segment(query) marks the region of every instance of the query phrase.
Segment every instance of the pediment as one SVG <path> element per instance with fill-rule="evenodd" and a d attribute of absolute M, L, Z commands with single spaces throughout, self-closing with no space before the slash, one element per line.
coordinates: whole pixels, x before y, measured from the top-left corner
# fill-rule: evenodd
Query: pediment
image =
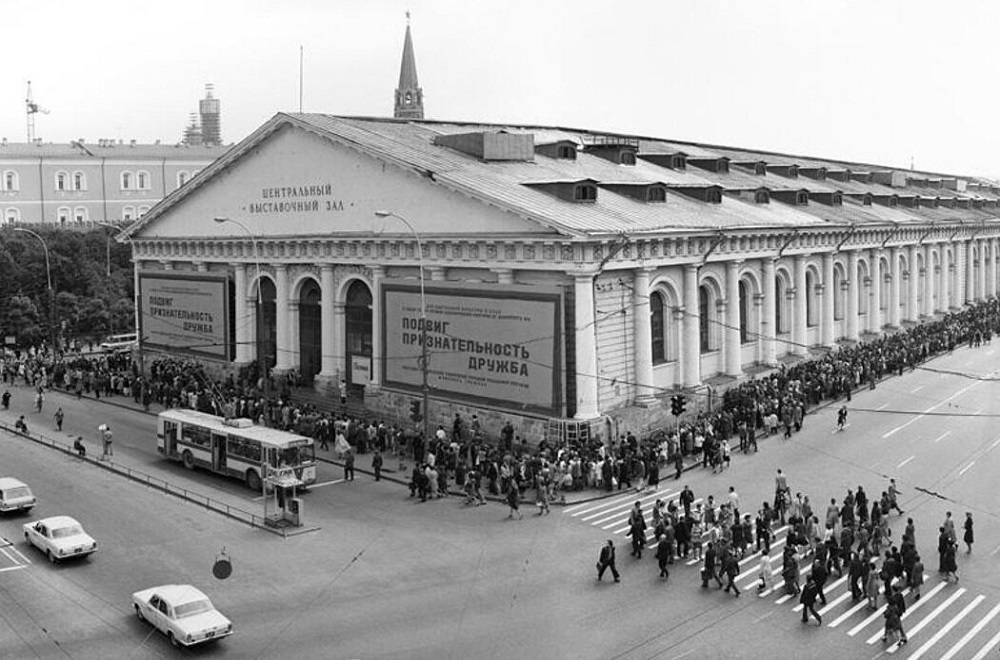
<path fill-rule="evenodd" d="M 204 171 L 204 179 L 191 181 L 191 191 L 181 189 L 151 211 L 150 217 L 129 229 L 134 239 L 246 238 L 246 232 L 235 223 L 218 223 L 214 218 L 227 218 L 241 222 L 257 238 L 281 237 L 404 235 L 411 233 L 404 224 L 390 217 L 377 217 L 376 211 L 403 216 L 423 236 L 475 237 L 485 235 L 553 234 L 553 230 L 535 221 L 473 199 L 434 182 L 417 172 L 278 118 L 264 136 L 253 142 L 253 135 Z"/>

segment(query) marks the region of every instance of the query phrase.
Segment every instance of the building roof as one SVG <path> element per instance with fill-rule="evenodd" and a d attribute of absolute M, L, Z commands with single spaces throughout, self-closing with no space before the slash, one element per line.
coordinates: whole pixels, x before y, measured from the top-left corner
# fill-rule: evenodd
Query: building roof
<path fill-rule="evenodd" d="M 645 154 L 685 153 L 690 158 L 729 158 L 737 162 L 758 161 L 859 172 L 891 168 L 706 145 L 702 146 L 652 138 L 602 134 L 584 130 L 548 126 L 502 125 L 463 122 L 280 113 L 161 203 L 128 230 L 132 235 L 185 196 L 195 193 L 204 182 L 281 129 L 292 126 L 421 175 L 428 184 L 442 186 L 539 223 L 567 236 L 583 237 L 636 232 L 647 233 L 689 232 L 704 230 L 887 224 L 996 219 L 1000 209 L 918 208 L 866 206 L 845 197 L 843 205 L 832 206 L 816 202 L 797 207 L 773 200 L 768 204 L 756 204 L 738 195 L 724 195 L 720 204 L 692 198 L 679 192 L 718 186 L 730 193 L 765 188 L 772 190 L 801 190 L 821 194 L 922 195 L 926 196 L 994 198 L 999 192 L 992 182 L 963 176 L 920 173 L 929 178 L 955 178 L 985 185 L 965 195 L 951 190 L 847 181 L 780 176 L 773 173 L 759 176 L 731 166 L 729 173 L 716 173 L 691 166 L 676 170 L 640 158 Z M 483 133 L 500 142 L 509 141 L 512 149 L 498 156 L 472 153 L 457 136 Z M 565 141 L 580 145 L 575 158 L 557 158 L 521 150 L 529 133 L 535 146 Z M 670 190 L 665 202 L 644 202 L 611 188 L 662 183 Z M 575 201 L 544 183 L 566 185 L 587 180 L 598 184 L 597 198 Z M 620 164 L 607 156 L 617 148 L 637 154 L 634 165 Z"/>
<path fill-rule="evenodd" d="M 231 146 L 204 146 L 129 143 L 103 140 L 95 143 L 75 141 L 68 143 L 48 143 L 0 142 L 0 160 L 15 159 L 35 159 L 39 157 L 49 159 L 70 159 L 103 158 L 127 160 L 134 159 L 201 160 L 213 160 L 219 157 Z"/>

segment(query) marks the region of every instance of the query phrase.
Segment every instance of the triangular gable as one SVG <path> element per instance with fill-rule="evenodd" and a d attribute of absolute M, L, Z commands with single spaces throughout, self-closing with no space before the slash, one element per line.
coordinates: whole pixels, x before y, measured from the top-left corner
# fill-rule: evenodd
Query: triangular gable
<path fill-rule="evenodd" d="M 328 133 L 299 118 L 279 113 L 158 205 L 124 232 L 134 239 L 213 237 L 244 234 L 238 226 L 213 222 L 213 218 L 223 217 L 242 222 L 256 237 L 407 234 L 406 226 L 374 215 L 377 210 L 405 216 L 422 236 L 473 236 L 483 234 L 550 235 L 559 231 L 550 224 L 488 200 L 477 200 L 442 185 L 417 166 Z"/>

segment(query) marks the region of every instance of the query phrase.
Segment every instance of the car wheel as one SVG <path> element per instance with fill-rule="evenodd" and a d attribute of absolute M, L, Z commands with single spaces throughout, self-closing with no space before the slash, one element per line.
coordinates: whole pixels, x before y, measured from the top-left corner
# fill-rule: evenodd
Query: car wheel
<path fill-rule="evenodd" d="M 246 472 L 246 485 L 252 490 L 259 493 L 261 491 L 262 483 L 260 476 L 255 470 L 251 469 Z"/>
<path fill-rule="evenodd" d="M 172 645 L 177 648 L 181 648 L 182 646 L 180 642 L 176 637 L 172 631 L 167 633 L 168 640 Z"/>
<path fill-rule="evenodd" d="M 50 551 L 52 550 L 46 550 L 46 556 L 50 562 L 54 564 L 56 563 L 56 559 L 55 555 Z"/>
<path fill-rule="evenodd" d="M 182 455 L 182 460 L 184 467 L 190 470 L 194 468 L 194 461 L 192 453 L 188 450 L 185 450 Z"/>
<path fill-rule="evenodd" d="M 142 622 L 146 622 L 146 620 L 143 614 L 142 613 L 140 606 L 138 604 L 134 604 L 134 608 L 138 619 Z"/>

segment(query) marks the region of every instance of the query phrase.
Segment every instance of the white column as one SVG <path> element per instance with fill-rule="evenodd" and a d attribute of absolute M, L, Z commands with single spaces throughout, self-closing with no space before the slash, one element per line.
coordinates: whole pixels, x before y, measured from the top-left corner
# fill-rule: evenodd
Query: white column
<path fill-rule="evenodd" d="M 576 370 L 576 419 L 591 419 L 599 416 L 600 412 L 598 404 L 596 328 L 594 308 L 593 274 L 577 274 L 574 278 L 575 311 L 574 315 Z"/>
<path fill-rule="evenodd" d="M 346 305 L 344 301 L 333 301 L 333 308 L 332 335 L 333 339 L 332 356 L 334 367 L 334 372 L 339 375 L 340 379 L 346 379 Z"/>
<path fill-rule="evenodd" d="M 935 275 L 934 271 L 931 246 L 925 244 L 924 249 L 925 279 L 924 282 L 925 287 L 924 292 L 924 313 L 928 316 L 933 316 L 936 308 L 934 301 L 934 283 Z"/>
<path fill-rule="evenodd" d="M 764 294 L 755 294 L 753 298 L 754 312 L 753 319 L 755 319 L 755 323 L 751 330 L 751 334 L 756 338 L 755 345 L 754 359 L 761 364 L 765 364 L 764 343 L 762 339 L 762 321 L 764 314 Z"/>
<path fill-rule="evenodd" d="M 650 271 L 645 269 L 637 269 L 634 274 L 632 306 L 633 318 L 633 330 L 635 350 L 636 386 L 636 401 L 648 401 L 653 399 L 654 392 L 652 388 L 653 382 L 652 351 L 652 336 L 650 312 Z"/>
<path fill-rule="evenodd" d="M 847 324 L 847 338 L 852 341 L 857 341 L 859 338 L 859 319 L 858 300 L 859 294 L 858 271 L 858 250 L 851 250 L 848 254 L 848 286 L 846 312 L 845 312 Z"/>
<path fill-rule="evenodd" d="M 739 271 L 742 262 L 736 261 L 726 263 L 726 271 L 727 275 L 726 282 L 726 309 L 725 348 L 725 372 L 727 376 L 739 377 L 742 373 L 741 339 L 740 326 Z"/>
<path fill-rule="evenodd" d="M 684 324 L 685 313 L 683 307 L 671 307 L 671 317 L 673 321 L 670 328 L 673 345 L 677 347 L 677 355 L 674 382 L 671 384 L 675 387 L 682 387 L 685 380 L 684 370 L 686 366 L 683 357 L 684 356 L 685 336 L 686 328 Z"/>
<path fill-rule="evenodd" d="M 832 347 L 835 342 L 835 318 L 834 310 L 836 290 L 834 284 L 833 252 L 827 252 L 822 255 L 823 283 L 821 318 L 821 344 L 826 347 Z"/>
<path fill-rule="evenodd" d="M 772 366 L 776 365 L 776 337 L 775 316 L 776 312 L 775 259 L 771 258 L 763 258 L 763 314 L 761 318 L 761 333 L 760 340 L 763 344 L 763 361 L 765 365 Z"/>
<path fill-rule="evenodd" d="M 901 297 L 901 289 L 903 276 L 900 264 L 900 250 L 897 246 L 890 249 L 891 267 L 891 274 L 892 280 L 890 288 L 890 325 L 899 328 L 901 321 L 900 303 Z"/>
<path fill-rule="evenodd" d="M 235 363 L 245 364 L 251 361 L 251 339 L 252 321 L 249 309 L 247 294 L 247 276 L 246 265 L 241 263 L 232 264 L 234 271 L 235 298 L 234 302 L 235 312 L 235 340 L 236 344 Z"/>
<path fill-rule="evenodd" d="M 917 246 L 910 246 L 908 259 L 909 261 L 909 269 L 908 306 L 908 319 L 916 323 L 920 321 L 920 311 L 918 307 L 918 293 L 920 286 L 920 278 L 917 258 L 918 254 L 918 250 Z"/>
<path fill-rule="evenodd" d="M 881 309 L 881 289 L 882 277 L 881 262 L 882 250 L 877 248 L 871 250 L 870 259 L 871 284 L 869 300 L 868 331 L 875 334 L 881 333 L 883 323 Z"/>
<path fill-rule="evenodd" d="M 959 307 L 963 307 L 966 302 L 970 299 L 969 290 L 972 279 L 970 275 L 971 261 L 969 250 L 969 243 L 963 240 L 958 243 L 958 265 L 959 294 L 957 302 Z"/>
<path fill-rule="evenodd" d="M 698 387 L 701 383 L 700 363 L 701 359 L 700 326 L 700 309 L 698 291 L 698 264 L 688 264 L 684 266 L 683 287 L 683 303 L 685 311 L 684 326 L 685 341 L 682 347 L 682 359 L 684 363 L 684 387 Z"/>
<path fill-rule="evenodd" d="M 276 296 L 276 340 L 277 352 L 275 364 L 275 372 L 288 371 L 292 366 L 292 358 L 294 354 L 291 344 L 290 329 L 289 286 L 287 266 L 283 264 L 274 264 Z"/>
<path fill-rule="evenodd" d="M 366 386 L 366 392 L 375 393 L 381 388 L 383 352 L 382 341 L 382 298 L 380 294 L 382 281 L 385 276 L 385 269 L 380 266 L 372 266 L 371 270 L 372 276 L 372 358 L 370 383 Z"/>
<path fill-rule="evenodd" d="M 321 308 L 321 371 L 317 376 L 327 380 L 333 380 L 337 377 L 336 368 L 334 334 L 343 330 L 336 327 L 334 323 L 334 307 L 335 303 L 334 278 L 334 268 L 332 264 L 320 264 Z"/>
<path fill-rule="evenodd" d="M 951 303 L 951 294 L 949 273 L 950 271 L 950 263 L 945 244 L 937 244 L 939 255 L 939 295 L 938 308 L 943 313 L 948 313 Z"/>
<path fill-rule="evenodd" d="M 987 290 L 988 297 L 996 297 L 997 293 L 997 289 L 998 269 L 997 265 L 998 249 L 997 239 L 989 239 L 989 246 L 990 261 L 989 274 L 989 284 Z"/>
<path fill-rule="evenodd" d="M 986 286 L 987 258 L 988 241 L 984 240 L 978 240 L 978 264 L 979 268 L 976 300 L 981 301 L 987 299 Z"/>
<path fill-rule="evenodd" d="M 808 294 L 806 283 L 805 263 L 806 255 L 800 255 L 794 256 L 794 300 L 792 341 L 793 345 L 792 349 L 795 355 L 803 356 L 808 354 L 807 315 L 807 302 L 806 298 Z"/>

